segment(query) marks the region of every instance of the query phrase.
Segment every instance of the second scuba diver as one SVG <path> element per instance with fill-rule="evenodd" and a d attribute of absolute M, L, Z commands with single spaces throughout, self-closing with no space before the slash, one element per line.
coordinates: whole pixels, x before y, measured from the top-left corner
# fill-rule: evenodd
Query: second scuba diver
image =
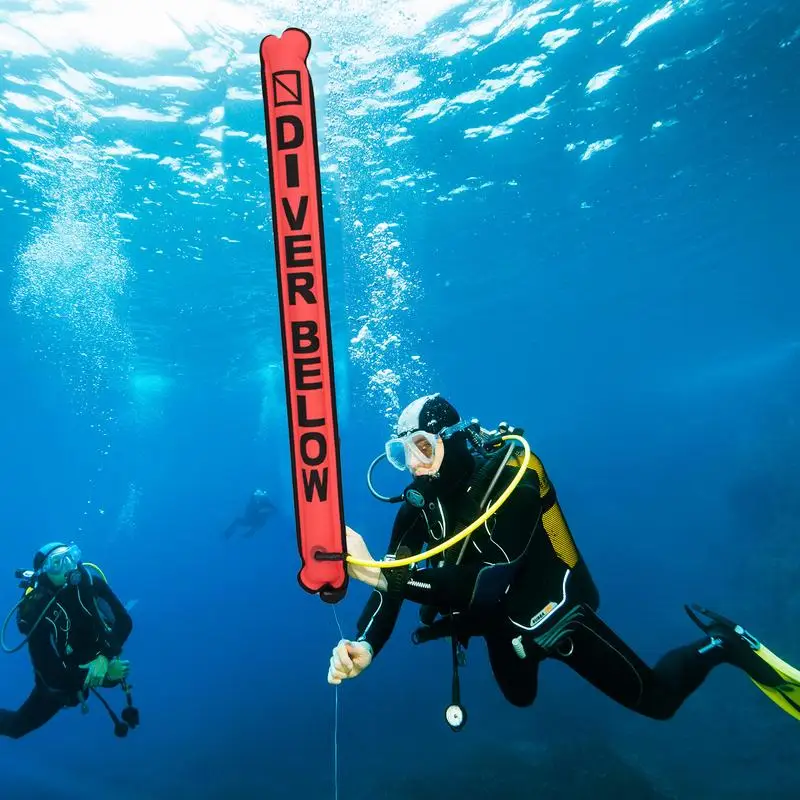
<path fill-rule="evenodd" d="M 27 644 L 34 672 L 34 689 L 17 711 L 0 709 L 0 735 L 18 739 L 43 726 L 64 708 L 81 705 L 85 711 L 89 693 L 95 694 L 111 716 L 116 736 L 122 737 L 139 724 L 139 711 L 133 706 L 128 682 L 129 662 L 121 659 L 122 649 L 132 631 L 133 623 L 128 612 L 107 583 L 101 571 L 93 564 L 84 563 L 80 549 L 76 545 L 54 542 L 45 545 L 35 553 L 32 570 L 16 572 L 25 593 L 6 618 L 0 639 L 4 651 L 13 654 Z M 128 701 L 120 720 L 97 689 L 121 686 Z M 15 612 L 19 630 L 25 638 L 20 644 L 10 648 L 5 642 L 5 632 Z"/>
<path fill-rule="evenodd" d="M 484 637 L 494 678 L 506 700 L 518 707 L 531 706 L 537 695 L 539 663 L 548 658 L 561 661 L 610 698 L 638 713 L 657 720 L 669 720 L 716 666 L 727 662 L 743 670 L 779 707 L 800 720 L 800 672 L 778 658 L 738 624 L 697 605 L 685 609 L 705 636 L 668 652 L 651 668 L 598 615 L 599 593 L 564 518 L 554 488 L 540 460 L 532 453 L 526 463 L 499 434 L 489 435 L 475 421 L 462 422 L 455 408 L 438 394 L 418 398 L 401 413 L 384 455 L 396 468 L 410 471 L 414 480 L 400 498 L 380 498 L 402 501 L 396 517 L 385 562 L 393 562 L 434 549 L 485 514 L 487 520 L 466 538 L 422 564 L 379 567 L 347 564 L 351 576 L 375 588 L 358 622 L 356 637 L 338 642 L 330 659 L 328 680 L 332 685 L 357 676 L 366 669 L 388 641 L 405 599 L 420 604 L 421 627 L 413 634 L 416 643 L 450 636 L 453 653 L 453 700 L 446 713 L 447 723 L 456 731 L 467 721 L 459 696 L 458 671 L 471 637 Z M 372 559 L 362 537 L 347 528 L 348 554 L 364 562 Z M 493 514 L 488 510 L 524 469 L 520 481 Z"/>
<path fill-rule="evenodd" d="M 265 490 L 261 489 L 255 489 L 249 498 L 243 514 L 232 521 L 222 534 L 225 539 L 230 539 L 239 528 L 243 529 L 242 536 L 246 538 L 250 537 L 263 528 L 268 518 L 275 509 Z"/>

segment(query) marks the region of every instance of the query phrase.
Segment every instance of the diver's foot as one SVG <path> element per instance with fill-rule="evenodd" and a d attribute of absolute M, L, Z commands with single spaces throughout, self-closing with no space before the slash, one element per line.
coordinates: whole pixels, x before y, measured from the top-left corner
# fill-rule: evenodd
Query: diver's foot
<path fill-rule="evenodd" d="M 775 687 L 783 682 L 783 677 L 756 653 L 763 647 L 760 642 L 740 625 L 715 612 L 693 603 L 692 607 L 685 606 L 686 614 L 709 636 L 710 642 L 699 650 L 701 654 L 720 647 L 725 661 L 743 670 L 755 681 L 766 686 Z M 710 622 L 701 620 L 698 614 L 708 618 Z"/>

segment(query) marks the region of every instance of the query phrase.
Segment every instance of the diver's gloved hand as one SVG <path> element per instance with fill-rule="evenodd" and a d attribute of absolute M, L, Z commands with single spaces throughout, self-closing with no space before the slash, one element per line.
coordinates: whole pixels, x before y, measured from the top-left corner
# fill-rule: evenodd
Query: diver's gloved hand
<path fill-rule="evenodd" d="M 94 688 L 101 685 L 107 674 L 109 666 L 109 661 L 107 657 L 101 654 L 89 663 L 80 665 L 80 669 L 87 669 L 87 675 L 84 684 L 84 689 Z"/>
<path fill-rule="evenodd" d="M 109 663 L 106 675 L 106 681 L 117 682 L 127 678 L 130 668 L 130 661 L 115 658 Z"/>
<path fill-rule="evenodd" d="M 365 642 L 355 642 L 342 639 L 333 650 L 328 673 L 328 683 L 335 685 L 341 684 L 342 680 L 356 677 L 371 664 L 373 655 L 371 646 Z"/>
<path fill-rule="evenodd" d="M 366 567 L 353 565 L 348 562 L 347 569 L 349 576 L 374 588 L 385 591 L 388 583 L 378 567 Z M 346 525 L 346 542 L 348 555 L 363 561 L 374 561 L 362 536 Z"/>

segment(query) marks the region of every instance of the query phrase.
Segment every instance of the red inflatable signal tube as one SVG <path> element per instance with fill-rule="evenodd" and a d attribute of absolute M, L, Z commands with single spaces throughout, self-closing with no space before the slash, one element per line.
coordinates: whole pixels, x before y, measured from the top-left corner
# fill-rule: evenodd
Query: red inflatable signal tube
<path fill-rule="evenodd" d="M 327 602 L 338 602 L 346 592 L 348 578 L 344 559 L 346 549 L 329 305 L 328 299 L 317 134 L 312 82 L 306 63 L 312 39 L 303 30 L 288 28 L 281 37 L 266 36 L 260 46 L 262 89 L 264 101 L 276 268 L 277 273 L 298 544 L 302 565 L 297 577 L 303 589 L 318 594 Z"/>

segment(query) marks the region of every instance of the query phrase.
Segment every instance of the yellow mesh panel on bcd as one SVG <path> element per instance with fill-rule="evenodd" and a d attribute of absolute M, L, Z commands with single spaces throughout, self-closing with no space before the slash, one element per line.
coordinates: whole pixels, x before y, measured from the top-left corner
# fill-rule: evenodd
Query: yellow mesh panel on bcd
<path fill-rule="evenodd" d="M 542 522 L 555 553 L 562 562 L 572 569 L 577 564 L 579 557 L 577 548 L 557 500 L 542 516 Z M 544 498 L 551 490 L 551 484 L 541 461 L 532 451 L 528 468 L 535 471 L 538 478 L 540 497 Z M 523 461 L 520 456 L 509 459 L 509 465 L 519 467 Z"/>

